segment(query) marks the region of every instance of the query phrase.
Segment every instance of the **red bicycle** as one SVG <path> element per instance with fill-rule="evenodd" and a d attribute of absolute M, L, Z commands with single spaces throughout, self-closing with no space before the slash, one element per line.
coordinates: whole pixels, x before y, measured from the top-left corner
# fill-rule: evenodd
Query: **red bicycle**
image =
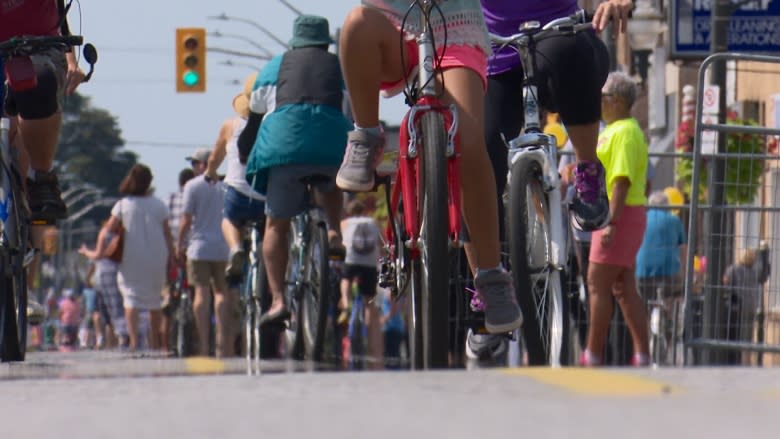
<path fill-rule="evenodd" d="M 389 219 L 386 231 L 386 256 L 383 260 L 380 285 L 391 288 L 395 296 L 412 294 L 408 301 L 409 355 L 412 369 L 448 367 L 449 333 L 449 317 L 450 247 L 460 245 L 461 213 L 459 162 L 458 116 L 455 105 L 446 105 L 441 101 L 436 78 L 441 71 L 430 21 L 431 13 L 441 13 L 433 0 L 415 0 L 404 18 L 404 23 L 413 9 L 418 8 L 423 31 L 416 38 L 419 51 L 419 70 L 416 81 L 407 82 L 405 93 L 410 109 L 401 123 L 398 168 L 392 188 L 386 192 Z M 446 35 L 442 47 L 446 47 Z"/>

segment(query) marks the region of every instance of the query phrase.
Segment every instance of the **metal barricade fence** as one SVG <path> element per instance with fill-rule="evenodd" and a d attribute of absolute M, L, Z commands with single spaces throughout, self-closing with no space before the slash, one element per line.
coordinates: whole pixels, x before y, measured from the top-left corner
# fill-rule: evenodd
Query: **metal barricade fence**
<path fill-rule="evenodd" d="M 780 354 L 780 274 L 770 272 L 770 259 L 780 254 L 780 156 L 767 153 L 765 146 L 769 136 L 780 135 L 780 130 L 748 125 L 704 123 L 703 118 L 705 74 L 714 62 L 725 62 L 730 60 L 780 64 L 780 57 L 717 52 L 704 60 L 699 68 L 695 116 L 692 178 L 688 224 L 688 256 L 685 262 L 684 329 L 683 342 L 685 365 L 743 364 L 762 365 L 768 361 L 767 353 Z M 711 152 L 702 151 L 704 133 L 709 131 L 728 138 Z M 697 252 L 706 255 L 707 266 L 704 275 L 698 278 L 694 270 L 694 256 Z M 707 179 L 706 185 L 697 184 L 705 175 Z"/>

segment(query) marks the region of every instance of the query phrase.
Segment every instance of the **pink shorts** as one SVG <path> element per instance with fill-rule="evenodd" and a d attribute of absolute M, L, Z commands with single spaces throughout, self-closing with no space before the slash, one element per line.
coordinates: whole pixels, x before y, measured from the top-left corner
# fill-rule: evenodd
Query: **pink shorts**
<path fill-rule="evenodd" d="M 453 45 L 447 46 L 441 61 L 440 67 L 445 70 L 451 68 L 465 67 L 477 73 L 482 80 L 484 91 L 487 87 L 487 56 L 480 47 L 468 45 Z M 408 69 L 406 76 L 410 75 L 415 67 L 419 64 L 419 48 L 415 40 L 406 40 L 407 67 Z M 380 89 L 385 92 L 392 90 L 396 90 L 400 91 L 405 84 L 405 78 L 392 83 L 384 82 L 380 83 Z M 443 48 L 439 48 L 436 53 L 441 57 Z"/>
<path fill-rule="evenodd" d="M 598 230 L 592 233 L 589 261 L 595 263 L 614 265 L 629 268 L 634 267 L 637 253 L 642 243 L 646 224 L 646 208 L 642 206 L 624 206 L 621 214 L 615 225 L 616 228 L 612 242 L 606 247 L 601 244 L 601 239 L 604 229 Z"/>

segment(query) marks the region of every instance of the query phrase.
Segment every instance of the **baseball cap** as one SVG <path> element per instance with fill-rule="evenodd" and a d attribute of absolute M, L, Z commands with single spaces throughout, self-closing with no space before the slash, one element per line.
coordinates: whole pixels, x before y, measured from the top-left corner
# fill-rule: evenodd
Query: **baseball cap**
<path fill-rule="evenodd" d="M 207 162 L 210 155 L 210 149 L 202 147 L 197 149 L 189 156 L 185 157 L 185 160 L 190 161 L 196 161 L 200 162 L 205 163 Z"/>

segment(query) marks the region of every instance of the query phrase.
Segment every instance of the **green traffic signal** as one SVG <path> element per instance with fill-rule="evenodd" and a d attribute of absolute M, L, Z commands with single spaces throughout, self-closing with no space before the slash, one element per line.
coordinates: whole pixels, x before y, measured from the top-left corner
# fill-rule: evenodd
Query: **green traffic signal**
<path fill-rule="evenodd" d="M 183 83 L 188 87 L 194 87 L 199 83 L 200 79 L 198 73 L 192 70 L 190 70 L 185 72 L 182 78 Z"/>

